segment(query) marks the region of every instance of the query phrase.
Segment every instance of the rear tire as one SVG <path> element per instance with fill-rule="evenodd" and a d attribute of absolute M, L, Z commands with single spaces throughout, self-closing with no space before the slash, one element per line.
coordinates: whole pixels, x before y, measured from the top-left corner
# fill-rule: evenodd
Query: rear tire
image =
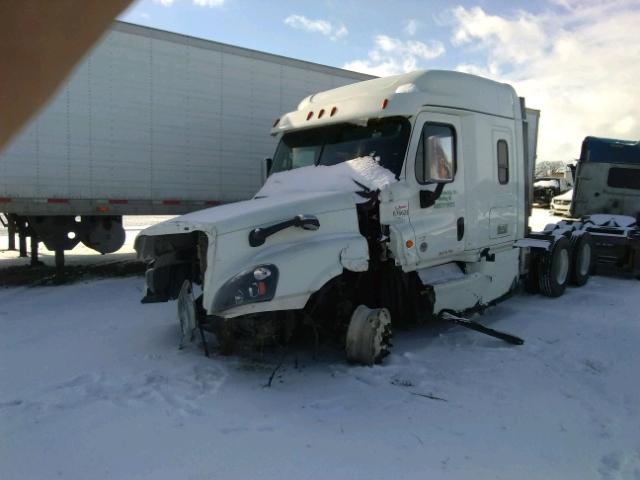
<path fill-rule="evenodd" d="M 564 292 L 568 283 L 571 264 L 570 247 L 570 241 L 563 237 L 560 237 L 554 242 L 549 251 L 543 252 L 539 258 L 539 284 L 540 292 L 544 295 L 552 298 L 561 296 Z"/>
<path fill-rule="evenodd" d="M 592 236 L 588 233 L 584 233 L 580 235 L 575 235 L 571 237 L 571 259 L 570 280 L 573 285 L 582 286 L 587 283 L 592 269 L 594 247 Z"/>

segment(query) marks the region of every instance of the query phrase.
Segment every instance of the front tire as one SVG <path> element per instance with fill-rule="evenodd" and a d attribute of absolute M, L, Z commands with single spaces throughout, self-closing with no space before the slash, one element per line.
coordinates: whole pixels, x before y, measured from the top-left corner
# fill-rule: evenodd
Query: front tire
<path fill-rule="evenodd" d="M 391 323 L 391 317 L 388 309 L 384 308 L 371 309 L 364 305 L 359 305 L 354 311 L 351 317 L 347 332 L 345 349 L 348 362 L 370 365 L 379 363 L 390 353 Z"/>
<path fill-rule="evenodd" d="M 539 284 L 540 292 L 544 295 L 552 298 L 561 296 L 565 291 L 569 278 L 571 264 L 570 247 L 570 242 L 565 238 L 560 236 L 553 244 L 550 250 L 545 252 L 540 255 L 539 272 Z"/>

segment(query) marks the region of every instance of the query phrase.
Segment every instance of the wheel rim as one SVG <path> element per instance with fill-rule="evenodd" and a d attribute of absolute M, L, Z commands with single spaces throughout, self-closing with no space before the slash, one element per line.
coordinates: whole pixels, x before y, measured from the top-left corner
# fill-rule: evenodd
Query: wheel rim
<path fill-rule="evenodd" d="M 555 267 L 555 277 L 556 281 L 560 286 L 566 282 L 567 276 L 569 269 L 569 253 L 567 249 L 562 249 L 558 254 L 557 261 Z"/>
<path fill-rule="evenodd" d="M 347 359 L 350 361 L 367 365 L 371 365 L 380 361 L 389 354 L 391 327 L 391 321 L 389 311 L 385 308 L 371 309 L 364 305 L 359 305 L 352 315 L 347 333 L 346 342 L 346 349 Z"/>
<path fill-rule="evenodd" d="M 583 276 L 587 274 L 589 270 L 591 261 L 591 247 L 588 243 L 584 243 L 578 254 L 578 271 L 581 276 Z"/>

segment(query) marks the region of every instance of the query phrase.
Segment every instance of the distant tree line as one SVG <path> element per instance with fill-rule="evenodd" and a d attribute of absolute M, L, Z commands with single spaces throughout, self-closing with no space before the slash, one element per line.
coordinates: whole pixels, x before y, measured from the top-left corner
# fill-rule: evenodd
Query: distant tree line
<path fill-rule="evenodd" d="M 535 178 L 549 176 L 556 177 L 560 177 L 564 176 L 566 165 L 569 163 L 561 161 L 542 161 L 536 162 L 535 171 Z"/>

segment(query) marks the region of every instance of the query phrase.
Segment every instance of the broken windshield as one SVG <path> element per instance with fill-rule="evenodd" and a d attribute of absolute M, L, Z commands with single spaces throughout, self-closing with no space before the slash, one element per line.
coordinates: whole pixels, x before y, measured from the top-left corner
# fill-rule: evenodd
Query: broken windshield
<path fill-rule="evenodd" d="M 410 133 L 410 123 L 405 117 L 389 117 L 380 119 L 371 119 L 361 125 L 345 123 L 297 131 L 284 134 L 278 146 L 273 160 L 272 173 L 315 165 L 335 165 L 351 159 L 366 156 L 379 157 L 381 166 L 385 167 L 398 177 L 401 171 Z"/>

